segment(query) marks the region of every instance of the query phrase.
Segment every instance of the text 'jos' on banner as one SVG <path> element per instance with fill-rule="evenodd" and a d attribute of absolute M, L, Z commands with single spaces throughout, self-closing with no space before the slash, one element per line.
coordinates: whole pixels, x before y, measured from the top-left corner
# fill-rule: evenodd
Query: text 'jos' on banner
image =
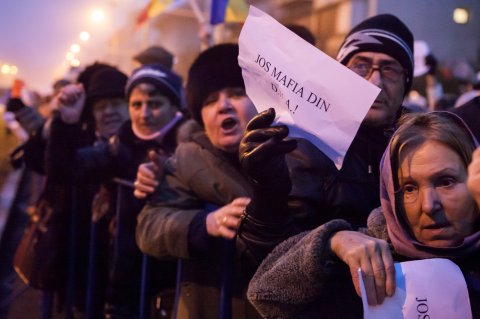
<path fill-rule="evenodd" d="M 395 294 L 391 297 L 386 297 L 382 305 L 372 306 L 368 305 L 362 271 L 358 269 L 364 312 L 364 319 L 382 319 L 386 318 L 393 319 L 450 319 L 455 318 L 472 319 L 472 315 L 467 286 L 463 275 L 459 267 L 450 260 L 441 258 L 427 259 L 395 263 L 396 289 Z"/>

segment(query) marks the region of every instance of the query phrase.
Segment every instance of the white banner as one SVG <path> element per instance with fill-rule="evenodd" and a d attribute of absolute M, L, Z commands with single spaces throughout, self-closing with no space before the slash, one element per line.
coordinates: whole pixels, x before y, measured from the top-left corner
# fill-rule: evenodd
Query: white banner
<path fill-rule="evenodd" d="M 271 107 L 275 108 L 277 116 L 276 122 L 288 125 L 291 137 L 302 137 L 308 139 L 331 159 L 339 170 L 342 166 L 344 157 L 363 119 L 381 90 L 313 46 L 257 8 L 250 6 L 249 14 L 243 27 L 239 39 L 239 63 L 241 67 L 247 93 L 259 112 Z"/>
<path fill-rule="evenodd" d="M 361 270 L 359 269 L 360 286 L 364 311 L 364 319 L 450 319 L 457 318 L 468 319 L 472 318 L 469 296 L 465 280 L 461 271 L 457 265 L 448 259 L 437 258 L 405 262 L 395 264 L 396 278 L 396 291 L 392 297 L 387 297 L 380 306 L 368 306 Z"/>

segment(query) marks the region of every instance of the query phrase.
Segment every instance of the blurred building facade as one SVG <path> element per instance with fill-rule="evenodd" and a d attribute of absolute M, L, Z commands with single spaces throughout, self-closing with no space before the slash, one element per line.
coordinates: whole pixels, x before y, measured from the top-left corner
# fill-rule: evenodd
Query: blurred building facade
<path fill-rule="evenodd" d="M 253 5 L 266 12 L 283 24 L 295 23 L 309 28 L 317 38 L 316 46 L 330 56 L 335 57 L 338 47 L 350 28 L 369 16 L 381 13 L 391 13 L 396 15 L 410 27 L 416 40 L 423 40 L 427 42 L 440 63 L 447 64 L 457 60 L 465 60 L 478 71 L 480 67 L 480 1 L 476 0 L 309 0 L 246 0 L 247 4 Z M 189 66 L 202 47 L 201 34 L 205 32 L 205 28 L 200 28 L 198 17 L 192 9 L 189 1 L 185 0 L 171 10 L 167 10 L 138 26 L 136 16 L 132 14 L 131 21 L 111 38 L 105 60 L 118 65 L 128 73 L 137 65 L 132 59 L 133 55 L 151 45 L 161 45 L 176 55 L 175 70 L 185 78 Z M 212 31 L 212 43 L 236 42 L 242 25 L 238 23 L 228 23 L 214 27 Z M 469 21 L 465 24 L 458 24 L 453 21 L 453 10 L 458 7 L 466 9 L 470 14 Z M 195 0 L 204 18 L 208 20 L 210 0 Z"/>

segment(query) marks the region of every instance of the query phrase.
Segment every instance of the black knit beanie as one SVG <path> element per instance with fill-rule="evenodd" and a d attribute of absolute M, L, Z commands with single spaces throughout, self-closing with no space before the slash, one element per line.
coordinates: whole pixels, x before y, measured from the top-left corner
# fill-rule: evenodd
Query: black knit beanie
<path fill-rule="evenodd" d="M 86 102 L 81 117 L 82 122 L 88 122 L 93 126 L 93 103 L 102 98 L 125 98 L 124 90 L 127 80 L 127 76 L 116 68 L 107 64 L 99 63 L 95 63 L 84 70 L 78 77 L 77 82 L 83 84 L 86 94 Z"/>
<path fill-rule="evenodd" d="M 413 73 L 413 45 L 414 41 L 412 33 L 404 23 L 395 16 L 388 14 L 380 14 L 365 20 L 353 28 L 349 33 L 342 44 L 337 55 L 337 60 L 343 64 L 346 65 L 352 56 L 359 52 L 365 52 L 369 51 L 383 53 L 395 58 L 404 68 L 406 71 L 405 96 L 411 88 Z"/>
<path fill-rule="evenodd" d="M 180 108 L 183 92 L 181 77 L 176 74 L 167 68 L 159 64 L 146 64 L 134 70 L 132 74 L 129 78 L 125 88 L 126 97 L 129 99 L 131 93 L 134 87 L 141 83 L 149 83 L 153 85 L 169 98 L 171 102 Z"/>
<path fill-rule="evenodd" d="M 245 87 L 243 80 L 241 68 L 238 64 L 238 60 L 239 48 L 237 44 L 218 44 L 202 52 L 193 63 L 189 70 L 186 91 L 187 89 L 187 102 L 189 111 L 193 119 L 194 119 L 203 126 L 203 122 L 201 116 L 201 110 L 206 99 L 211 93 L 230 87 Z"/>
<path fill-rule="evenodd" d="M 76 83 L 81 83 L 84 87 L 86 89 L 90 86 L 90 82 L 94 74 L 103 69 L 110 68 L 115 68 L 114 66 L 100 62 L 94 62 L 94 63 L 87 66 L 85 68 L 78 76 L 76 81 L 78 82 Z"/>
<path fill-rule="evenodd" d="M 91 78 L 88 86 L 86 90 L 87 99 L 92 103 L 98 99 L 107 98 L 125 98 L 124 90 L 127 82 L 127 76 L 116 68 L 104 68 L 94 73 Z"/>

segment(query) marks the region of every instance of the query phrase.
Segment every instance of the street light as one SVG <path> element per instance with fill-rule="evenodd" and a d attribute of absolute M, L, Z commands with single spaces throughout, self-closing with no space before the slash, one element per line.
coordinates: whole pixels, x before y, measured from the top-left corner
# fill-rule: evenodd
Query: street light
<path fill-rule="evenodd" d="M 77 44 L 72 44 L 70 47 L 70 51 L 74 53 L 79 53 L 80 51 L 80 46 Z"/>
<path fill-rule="evenodd" d="M 10 65 L 6 64 L 3 64 L 0 70 L 1 73 L 6 75 L 7 74 L 11 73 L 10 72 Z"/>
<path fill-rule="evenodd" d="M 92 20 L 96 23 L 100 23 L 104 21 L 105 17 L 105 15 L 103 11 L 99 9 L 95 9 L 92 13 L 91 16 Z"/>
<path fill-rule="evenodd" d="M 81 66 L 80 65 L 80 61 L 77 59 L 72 59 L 70 62 L 70 66 L 75 67 Z"/>
<path fill-rule="evenodd" d="M 73 52 L 69 52 L 65 55 L 67 56 L 65 57 L 67 61 L 70 61 L 74 59 L 75 57 L 74 53 Z"/>
<path fill-rule="evenodd" d="M 14 65 L 10 65 L 5 63 L 1 65 L 0 69 L 0 73 L 6 75 L 10 74 L 11 75 L 16 75 L 18 72 L 18 67 Z"/>
<path fill-rule="evenodd" d="M 90 38 L 90 34 L 88 32 L 84 31 L 80 33 L 79 37 L 81 41 L 85 42 L 89 40 Z"/>

